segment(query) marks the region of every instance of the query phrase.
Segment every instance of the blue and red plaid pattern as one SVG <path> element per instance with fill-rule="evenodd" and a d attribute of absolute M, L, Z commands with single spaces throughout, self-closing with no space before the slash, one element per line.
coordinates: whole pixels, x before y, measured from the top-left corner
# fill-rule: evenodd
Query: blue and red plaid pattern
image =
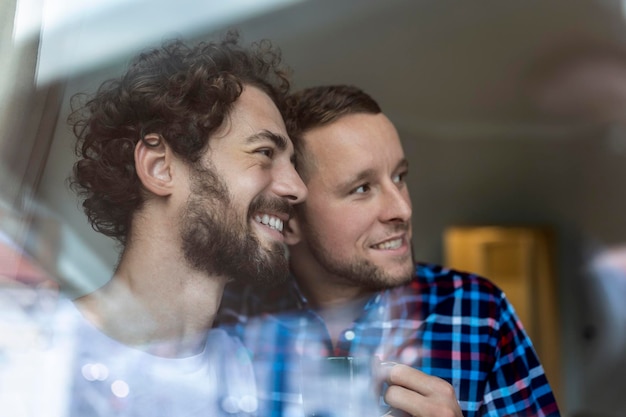
<path fill-rule="evenodd" d="M 294 282 L 271 289 L 258 288 L 242 290 L 226 289 L 221 312 L 221 322 L 238 322 L 235 327 L 254 357 L 261 388 L 266 390 L 266 398 L 274 403 L 273 414 L 280 415 L 286 404 L 299 396 L 294 385 L 302 358 L 316 354 L 326 356 L 376 356 L 381 360 L 408 364 L 428 374 L 443 378 L 453 386 L 464 416 L 560 416 L 557 404 L 536 353 L 515 312 L 502 291 L 489 281 L 478 276 L 433 265 L 419 263 L 413 280 L 408 284 L 375 293 L 364 307 L 362 316 L 343 332 L 334 349 L 322 318 L 307 307 L 307 303 Z"/>

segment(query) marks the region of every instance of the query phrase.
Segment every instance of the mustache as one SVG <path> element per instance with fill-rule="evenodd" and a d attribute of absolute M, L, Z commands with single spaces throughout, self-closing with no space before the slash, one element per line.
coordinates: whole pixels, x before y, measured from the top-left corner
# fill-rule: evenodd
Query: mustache
<path fill-rule="evenodd" d="M 399 222 L 389 226 L 385 231 L 385 237 L 381 237 L 376 239 L 377 242 L 381 242 L 385 240 L 398 233 L 403 233 L 408 232 L 410 227 L 410 223 L 408 222 Z"/>
<path fill-rule="evenodd" d="M 269 212 L 288 215 L 290 219 L 293 216 L 294 212 L 293 206 L 284 199 L 276 197 L 257 196 L 251 203 L 249 207 L 248 216 L 251 217 L 255 212 L 262 211 L 267 211 Z"/>
<path fill-rule="evenodd" d="M 408 222 L 402 222 L 398 223 L 394 223 L 389 229 L 390 233 L 405 232 L 409 230 L 410 223 Z"/>

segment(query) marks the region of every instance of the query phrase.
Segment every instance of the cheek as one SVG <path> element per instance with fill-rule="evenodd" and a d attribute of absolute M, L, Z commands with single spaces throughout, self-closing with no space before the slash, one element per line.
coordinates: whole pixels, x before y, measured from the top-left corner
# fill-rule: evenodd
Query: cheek
<path fill-rule="evenodd" d="M 234 178 L 229 188 L 232 196 L 235 200 L 242 201 L 247 200 L 248 204 L 255 198 L 263 193 L 270 185 L 270 176 L 260 173 L 257 175 L 241 175 Z"/>
<path fill-rule="evenodd" d="M 365 238 L 369 224 L 366 217 L 344 207 L 332 207 L 322 202 L 322 207 L 317 208 L 309 208 L 307 225 L 308 223 L 309 232 L 314 234 L 321 243 L 328 247 L 336 248 L 337 251 L 343 251 L 359 242 Z"/>

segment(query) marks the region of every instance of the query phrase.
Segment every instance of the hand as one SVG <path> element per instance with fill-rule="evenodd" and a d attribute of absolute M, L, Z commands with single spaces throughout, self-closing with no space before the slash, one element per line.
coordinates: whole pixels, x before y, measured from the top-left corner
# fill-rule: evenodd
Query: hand
<path fill-rule="evenodd" d="M 383 395 L 385 402 L 393 408 L 384 416 L 399 417 L 409 415 L 415 417 L 463 417 L 460 407 L 456 398 L 454 389 L 448 382 L 440 378 L 432 376 L 411 367 L 405 365 L 388 362 L 382 364 L 380 378 L 389 385 Z"/>

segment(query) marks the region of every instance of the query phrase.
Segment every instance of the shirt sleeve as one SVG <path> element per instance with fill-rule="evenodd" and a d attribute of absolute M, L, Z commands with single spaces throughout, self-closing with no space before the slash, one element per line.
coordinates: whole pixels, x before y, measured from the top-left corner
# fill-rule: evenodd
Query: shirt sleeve
<path fill-rule="evenodd" d="M 528 416 L 538 417 L 549 416 L 560 416 L 556 401 L 538 357 L 531 342 L 513 308 L 504 294 L 501 294 L 499 308 L 500 314 L 498 322 L 498 328 L 495 333 L 496 341 L 495 360 L 493 369 L 487 381 L 481 415 L 486 416 L 513 416 L 517 417 Z"/>

